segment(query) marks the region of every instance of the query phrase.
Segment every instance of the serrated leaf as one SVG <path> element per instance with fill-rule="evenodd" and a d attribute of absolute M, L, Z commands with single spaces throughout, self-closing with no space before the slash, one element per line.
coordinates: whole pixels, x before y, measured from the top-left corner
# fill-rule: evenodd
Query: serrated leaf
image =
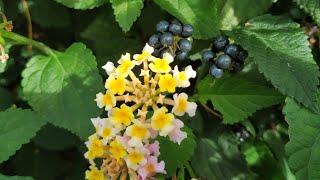
<path fill-rule="evenodd" d="M 297 4 L 313 17 L 317 24 L 320 25 L 320 1 L 318 0 L 294 0 Z"/>
<path fill-rule="evenodd" d="M 244 22 L 249 19 L 255 17 L 264 13 L 271 6 L 274 1 L 275 0 L 240 0 L 242 1 L 236 0 L 218 0 L 218 6 L 220 23 L 221 29 L 226 30 L 230 30 L 234 27 L 238 25 L 240 23 Z M 249 10 L 248 11 L 248 7 L 254 7 Z"/>
<path fill-rule="evenodd" d="M 311 180 L 320 179 L 320 140 L 320 114 L 317 114 L 299 105 L 297 102 L 290 98 L 286 98 L 286 104 L 284 110 L 285 118 L 289 125 L 289 135 L 290 141 L 286 145 L 286 152 L 289 157 L 289 165 L 294 172 L 298 180 L 302 179 Z"/>
<path fill-rule="evenodd" d="M 233 123 L 241 121 L 248 117 L 256 111 L 262 108 L 270 106 L 279 103 L 283 99 L 282 95 L 273 89 L 266 86 L 253 83 L 245 80 L 236 76 L 226 76 L 220 79 L 216 79 L 210 76 L 208 76 L 199 82 L 198 87 L 198 92 L 193 96 L 202 103 L 205 104 L 210 100 L 215 108 L 223 114 L 223 123 Z"/>
<path fill-rule="evenodd" d="M 9 157 L 15 153 L 22 145 L 28 142 L 32 138 L 45 122 L 31 110 L 13 109 L 8 110 L 0 113 L 0 162 L 6 161 Z"/>
<path fill-rule="evenodd" d="M 157 138 L 160 144 L 160 155 L 159 159 L 163 160 L 165 163 L 165 170 L 167 171 L 167 175 L 170 176 L 180 167 L 187 161 L 190 159 L 193 154 L 196 144 L 194 137 L 195 138 L 193 134 L 191 129 L 185 126 L 181 130 L 187 133 L 187 138 L 182 141 L 180 145 L 171 141 L 167 138 L 161 137 Z"/>
<path fill-rule="evenodd" d="M 68 129 L 82 138 L 85 139 L 91 134 L 93 130 L 90 122 L 90 118 L 95 117 L 99 115 L 99 110 L 94 102 L 95 94 L 102 89 L 102 81 L 97 69 L 95 58 L 92 53 L 84 44 L 78 43 L 74 43 L 64 52 L 55 52 L 50 56 L 35 56 L 27 63 L 27 67 L 22 74 L 23 79 L 22 82 L 23 92 L 30 105 L 38 112 L 55 125 Z"/>
<path fill-rule="evenodd" d="M 207 180 L 211 180 L 230 179 L 235 178 L 242 176 L 247 172 L 247 168 L 243 157 L 238 149 L 238 144 L 234 142 L 235 137 L 229 135 L 225 133 L 224 135 L 218 134 L 220 135 L 215 136 L 216 140 L 215 139 L 201 138 L 197 140 L 197 147 L 191 162 L 193 168 L 198 175 L 203 179 Z"/>
<path fill-rule="evenodd" d="M 294 98 L 301 103 L 315 111 L 318 111 L 316 97 L 319 73 L 318 67 L 312 56 L 311 51 L 308 45 L 307 37 L 299 26 L 300 25 L 281 17 L 277 17 L 269 15 L 258 17 L 248 22 L 247 26 L 232 34 L 242 46 L 249 51 L 249 56 L 253 58 L 259 69 L 272 84 L 282 93 Z"/>
<path fill-rule="evenodd" d="M 0 179 L 3 180 L 32 180 L 34 179 L 30 177 L 16 176 L 7 176 L 0 174 Z"/>
<path fill-rule="evenodd" d="M 200 39 L 207 39 L 212 37 L 219 33 L 219 22 L 217 14 L 217 4 L 216 0 L 154 0 L 158 5 L 183 22 L 183 23 L 190 24 L 194 27 L 194 37 Z"/>
<path fill-rule="evenodd" d="M 33 141 L 37 146 L 50 150 L 55 150 L 57 151 L 62 150 L 76 146 L 79 141 L 78 137 L 72 134 L 66 130 L 58 127 L 56 127 L 50 124 L 48 124 L 42 127 L 42 128 L 37 134 Z"/>
<path fill-rule="evenodd" d="M 104 13 L 97 15 L 87 27 L 80 35 L 93 49 L 97 56 L 99 68 L 103 65 L 108 61 L 112 61 L 116 62 L 120 58 L 121 54 L 126 52 L 135 53 L 139 51 L 143 48 L 143 43 L 136 39 L 130 38 L 125 36 L 121 29 L 117 25 L 112 14 L 104 11 Z M 110 10 L 111 12 L 111 7 Z"/>
<path fill-rule="evenodd" d="M 53 0 L 60 3 L 70 8 L 85 10 L 86 9 L 92 9 L 96 7 L 100 6 L 108 1 L 104 0 Z"/>
<path fill-rule="evenodd" d="M 31 0 L 33 1 L 29 1 L 29 5 L 30 13 L 32 21 L 33 21 L 42 26 L 47 27 L 65 27 L 69 25 L 71 25 L 71 17 L 69 13 L 67 8 L 58 3 L 57 3 L 52 0 Z"/>
<path fill-rule="evenodd" d="M 143 7 L 143 0 L 110 0 L 112 7 L 114 11 L 115 17 L 116 19 L 123 31 L 127 32 L 131 27 L 132 25 L 136 20 L 139 16 Z"/>

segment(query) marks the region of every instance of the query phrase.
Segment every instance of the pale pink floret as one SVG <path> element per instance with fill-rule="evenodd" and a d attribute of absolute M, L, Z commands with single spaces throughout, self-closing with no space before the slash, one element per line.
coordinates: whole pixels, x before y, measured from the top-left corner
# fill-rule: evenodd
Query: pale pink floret
<path fill-rule="evenodd" d="M 164 161 L 162 161 L 158 163 L 158 161 L 157 157 L 151 156 L 150 155 L 147 159 L 147 163 L 145 165 L 138 169 L 139 179 L 144 180 L 147 178 L 153 177 L 156 173 L 161 173 L 166 174 L 165 168 L 165 164 Z"/>
<path fill-rule="evenodd" d="M 181 132 L 181 128 L 185 125 L 184 124 L 181 120 L 177 119 L 175 119 L 174 123 L 174 127 L 173 131 L 169 133 L 169 136 L 170 140 L 174 142 L 179 144 L 179 146 L 181 142 L 187 137 L 187 133 L 182 131 Z"/>
<path fill-rule="evenodd" d="M 149 150 L 150 154 L 150 155 L 158 157 L 160 154 L 160 150 L 159 152 L 160 146 L 159 148 L 159 143 L 160 142 L 156 141 L 154 143 L 146 145 L 146 148 Z"/>

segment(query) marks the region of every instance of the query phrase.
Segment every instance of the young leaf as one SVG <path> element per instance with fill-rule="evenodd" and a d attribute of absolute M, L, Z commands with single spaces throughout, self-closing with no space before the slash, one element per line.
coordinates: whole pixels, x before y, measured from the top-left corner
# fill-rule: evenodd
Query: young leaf
<path fill-rule="evenodd" d="M 199 101 L 205 105 L 209 99 L 213 104 L 214 108 L 221 112 L 223 116 L 223 123 L 233 123 L 241 121 L 248 117 L 256 111 L 262 108 L 270 106 L 279 103 L 283 99 L 282 95 L 273 89 L 263 85 L 259 85 L 245 80 L 236 76 L 226 76 L 221 79 L 215 79 L 209 76 L 202 80 L 198 85 L 198 92 L 193 96 Z"/>
<path fill-rule="evenodd" d="M 160 157 L 159 159 L 164 161 L 165 163 L 165 168 L 167 172 L 167 175 L 170 176 L 178 169 L 176 168 L 182 167 L 185 162 L 190 159 L 193 154 L 196 144 L 194 135 L 192 132 L 192 130 L 185 126 L 181 129 L 185 132 L 187 132 L 187 138 L 182 141 L 180 145 L 171 141 L 167 138 L 161 137 L 157 138 L 160 144 Z"/>
<path fill-rule="evenodd" d="M 297 4 L 313 17 L 317 24 L 320 25 L 320 1 L 318 0 L 294 0 Z"/>
<path fill-rule="evenodd" d="M 219 0 L 218 2 L 219 18 L 220 19 L 221 29 L 228 30 L 229 30 L 236 26 L 240 23 L 244 22 L 247 20 L 256 16 L 264 13 L 271 6 L 274 1 L 275 0 L 240 0 L 242 1 L 236 0 Z M 248 11 L 248 7 L 254 7 L 249 10 Z"/>
<path fill-rule="evenodd" d="M 0 162 L 6 161 L 8 158 L 16 152 L 16 150 L 20 149 L 21 145 L 27 143 L 32 138 L 45 122 L 38 116 L 30 110 L 14 109 L 10 109 L 0 113 Z"/>
<path fill-rule="evenodd" d="M 284 109 L 285 118 L 289 125 L 289 133 L 290 141 L 286 145 L 286 152 L 289 157 L 289 165 L 296 175 L 297 179 L 305 179 L 309 180 L 314 179 L 320 179 L 320 140 L 320 114 L 317 114 L 301 106 L 295 101 L 293 99 L 287 98 L 286 101 L 286 105 Z"/>
<path fill-rule="evenodd" d="M 0 174 L 0 179 L 3 180 L 32 180 L 34 179 L 30 177 L 16 176 L 7 176 Z"/>
<path fill-rule="evenodd" d="M 106 2 L 108 2 L 105 0 L 53 0 L 60 3 L 70 8 L 85 10 L 86 9 L 92 9 L 96 7 L 100 6 Z"/>
<path fill-rule="evenodd" d="M 173 0 L 175 1 L 169 0 L 155 0 L 156 3 L 171 14 L 180 20 L 184 23 L 191 24 L 194 28 L 194 37 L 201 39 L 207 39 L 212 37 L 218 33 L 219 28 L 218 26 L 219 22 L 217 14 L 217 4 L 216 0 Z"/>
<path fill-rule="evenodd" d="M 239 31 L 236 31 L 233 35 L 244 48 L 249 51 L 249 56 L 251 56 L 257 65 L 259 69 L 272 84 L 282 93 L 294 98 L 301 103 L 315 111 L 318 111 L 316 97 L 319 73 L 318 67 L 312 56 L 311 51 L 308 45 L 307 37 L 301 29 L 298 24 L 291 22 L 284 18 L 280 17 L 274 17 L 270 15 L 266 15 L 264 16 L 258 17 L 248 22 L 244 28 Z"/>
<path fill-rule="evenodd" d="M 110 0 L 112 7 L 114 10 L 115 17 L 116 19 L 123 31 L 127 32 L 131 27 L 133 23 L 139 16 L 143 7 L 143 0 Z"/>
<path fill-rule="evenodd" d="M 23 92 L 30 105 L 38 112 L 55 125 L 68 129 L 78 135 L 83 139 L 87 138 L 92 132 L 92 126 L 90 122 L 90 118 L 95 117 L 99 115 L 99 110 L 94 102 L 95 94 L 102 89 L 102 81 L 97 69 L 95 58 L 92 54 L 91 50 L 87 49 L 86 46 L 80 43 L 75 43 L 64 52 L 55 52 L 50 56 L 34 56 L 28 63 L 26 68 L 22 74 L 23 78 L 22 82 Z"/>

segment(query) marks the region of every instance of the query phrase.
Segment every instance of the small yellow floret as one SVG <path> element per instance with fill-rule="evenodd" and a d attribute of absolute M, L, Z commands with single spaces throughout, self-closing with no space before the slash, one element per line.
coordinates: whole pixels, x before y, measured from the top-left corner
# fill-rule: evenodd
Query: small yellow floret
<path fill-rule="evenodd" d="M 168 110 L 164 107 L 162 107 L 159 109 L 154 111 L 154 113 L 151 119 L 151 127 L 155 130 L 160 131 L 160 135 L 166 135 L 173 129 L 173 125 L 174 115 L 170 113 L 167 113 Z"/>
<path fill-rule="evenodd" d="M 171 74 L 166 74 L 164 75 L 160 75 L 159 83 L 160 91 L 163 92 L 167 91 L 171 93 L 175 92 L 176 85 L 177 83 L 175 79 L 173 78 Z"/>
<path fill-rule="evenodd" d="M 123 104 L 119 107 L 121 108 L 114 108 L 112 113 L 111 114 L 110 119 L 112 123 L 118 126 L 124 125 L 126 126 L 130 125 L 133 119 L 134 119 L 134 115 L 132 109 L 128 106 L 125 104 Z"/>
<path fill-rule="evenodd" d="M 124 147 L 118 140 L 115 140 L 110 143 L 110 148 L 109 150 L 112 156 L 118 161 L 126 155 L 127 153 Z"/>
<path fill-rule="evenodd" d="M 85 173 L 85 178 L 89 180 L 105 180 L 105 178 L 104 173 L 100 170 L 99 170 L 95 167 L 90 167 L 90 170 L 87 170 Z"/>
<path fill-rule="evenodd" d="M 91 160 L 96 158 L 101 157 L 104 155 L 104 149 L 105 151 L 103 144 L 100 140 L 96 135 L 95 133 L 94 135 L 93 135 L 89 137 L 89 141 L 87 147 L 88 145 L 88 151 L 85 156 L 86 156 L 86 158 Z"/>
<path fill-rule="evenodd" d="M 153 60 L 153 64 L 152 62 L 149 66 L 152 71 L 158 73 L 167 73 L 171 71 L 172 70 L 169 64 L 169 62 L 164 59 L 157 58 Z"/>
<path fill-rule="evenodd" d="M 124 77 L 120 75 L 120 76 L 116 78 L 114 75 L 110 75 L 105 84 L 105 88 L 109 90 L 112 94 L 116 94 L 123 95 L 126 89 L 126 81 Z"/>
<path fill-rule="evenodd" d="M 129 59 L 126 59 L 122 61 L 121 65 L 119 65 L 116 69 L 116 73 L 120 74 L 125 77 L 127 77 L 130 72 L 134 67 L 135 66 L 134 62 Z"/>

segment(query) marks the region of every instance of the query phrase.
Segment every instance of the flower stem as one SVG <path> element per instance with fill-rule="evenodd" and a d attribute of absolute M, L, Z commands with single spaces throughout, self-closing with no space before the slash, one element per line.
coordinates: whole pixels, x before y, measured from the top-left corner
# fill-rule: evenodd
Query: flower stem
<path fill-rule="evenodd" d="M 197 178 L 188 160 L 185 164 L 184 164 L 191 178 Z"/>
<path fill-rule="evenodd" d="M 44 53 L 48 55 L 54 55 L 54 50 L 53 50 L 47 46 L 43 43 L 30 39 L 21 35 L 17 34 L 13 32 L 9 32 L 3 29 L 0 29 L 0 36 L 2 36 L 4 38 L 9 39 L 13 41 L 17 44 L 22 45 L 27 45 L 31 44 L 34 47 L 40 50 Z"/>

